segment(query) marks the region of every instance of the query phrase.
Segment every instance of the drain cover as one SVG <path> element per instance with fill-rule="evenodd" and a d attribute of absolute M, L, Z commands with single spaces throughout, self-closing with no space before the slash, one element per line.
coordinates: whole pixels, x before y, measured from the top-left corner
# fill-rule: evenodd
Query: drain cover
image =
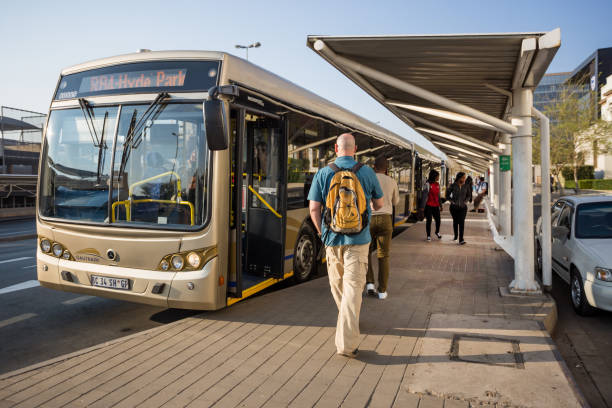
<path fill-rule="evenodd" d="M 479 364 L 483 364 L 496 366 L 513 367 L 519 369 L 524 369 L 524 361 L 518 340 L 466 334 L 454 334 L 453 337 L 449 354 L 451 360 Z"/>

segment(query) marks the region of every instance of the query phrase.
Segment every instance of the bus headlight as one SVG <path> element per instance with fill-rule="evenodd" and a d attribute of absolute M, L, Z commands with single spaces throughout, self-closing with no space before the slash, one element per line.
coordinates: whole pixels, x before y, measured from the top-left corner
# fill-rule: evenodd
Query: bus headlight
<path fill-rule="evenodd" d="M 53 255 L 57 257 L 59 257 L 61 256 L 63 252 L 63 248 L 61 244 L 57 243 L 54 243 L 52 247 Z"/>
<path fill-rule="evenodd" d="M 201 262 L 201 258 L 198 254 L 194 252 L 190 252 L 187 256 L 187 261 L 190 267 L 194 268 L 194 269 L 199 267 Z"/>
<path fill-rule="evenodd" d="M 40 241 L 40 246 L 41 250 L 45 253 L 49 253 L 51 249 L 51 242 L 47 239 L 45 238 Z"/>
<path fill-rule="evenodd" d="M 199 269 L 213 258 L 217 256 L 217 246 L 212 246 L 207 248 L 190 250 L 178 253 L 167 254 L 161 259 L 157 267 L 157 270 L 168 271 L 170 270 L 175 271 L 190 271 Z"/>
<path fill-rule="evenodd" d="M 178 255 L 174 255 L 171 259 L 172 267 L 177 270 L 181 270 L 183 268 L 184 264 L 184 260 L 182 256 Z"/>

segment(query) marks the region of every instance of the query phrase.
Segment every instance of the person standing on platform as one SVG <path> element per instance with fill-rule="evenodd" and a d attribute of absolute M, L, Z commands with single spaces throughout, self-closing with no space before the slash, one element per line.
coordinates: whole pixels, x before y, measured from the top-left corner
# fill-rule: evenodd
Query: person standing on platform
<path fill-rule="evenodd" d="M 424 212 L 426 219 L 426 227 L 427 241 L 431 242 L 431 229 L 432 217 L 435 221 L 435 235 L 439 240 L 443 237 L 439 234 L 441 221 L 440 214 L 442 210 L 442 203 L 440 197 L 439 173 L 435 170 L 432 169 L 429 173 L 427 181 L 424 186 L 419 209 L 420 212 Z"/>
<path fill-rule="evenodd" d="M 471 201 L 471 189 L 466 182 L 466 176 L 464 172 L 459 172 L 456 177 L 452 185 L 446 190 L 446 199 L 450 201 L 450 210 L 453 220 L 453 226 L 454 236 L 453 240 L 460 240 L 457 242 L 461 245 L 465 245 L 464 236 L 464 230 L 465 220 L 467 213 L 467 200 Z"/>
<path fill-rule="evenodd" d="M 485 180 L 485 178 L 481 176 L 476 188 L 477 197 L 474 200 L 474 207 L 472 211 L 471 209 L 471 212 L 475 212 L 479 210 L 479 207 L 482 201 L 487 194 L 488 192 L 488 184 Z"/>
<path fill-rule="evenodd" d="M 338 309 L 338 315 L 335 339 L 337 353 L 347 357 L 354 357 L 358 354 L 359 334 L 359 319 L 362 300 L 362 294 L 366 281 L 370 236 L 369 224 L 371 213 L 370 200 L 375 211 L 383 207 L 383 192 L 375 172 L 369 167 L 363 166 L 354 159 L 357 148 L 354 136 L 348 132 L 338 136 L 335 147 L 337 157 L 334 163 L 319 170 L 314 177 L 308 196 L 311 219 L 325 246 L 329 280 L 332 294 Z M 352 231 L 347 233 L 341 231 Z"/>
<path fill-rule="evenodd" d="M 375 160 L 374 169 L 383 192 L 383 205 L 381 209 L 373 211 L 370 226 L 370 232 L 372 240 L 372 246 L 375 247 L 378 260 L 378 290 L 376 290 L 372 263 L 368 262 L 367 282 L 366 286 L 367 294 L 373 296 L 377 295 L 379 299 L 387 299 L 387 287 L 389 272 L 389 257 L 393 228 L 393 207 L 399 203 L 399 191 L 398 186 L 395 180 L 387 175 L 388 165 L 388 160 L 384 157 L 380 157 Z"/>

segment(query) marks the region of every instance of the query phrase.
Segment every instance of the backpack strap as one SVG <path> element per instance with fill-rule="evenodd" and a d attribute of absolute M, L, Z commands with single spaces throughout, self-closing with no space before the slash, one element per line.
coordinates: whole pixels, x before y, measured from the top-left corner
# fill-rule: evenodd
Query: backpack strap
<path fill-rule="evenodd" d="M 335 163 L 331 163 L 327 166 L 330 167 L 334 172 L 335 173 L 336 173 L 340 171 L 340 169 Z"/>
<path fill-rule="evenodd" d="M 358 161 L 351 169 L 351 171 L 356 174 L 363 166 L 363 163 L 359 163 Z"/>

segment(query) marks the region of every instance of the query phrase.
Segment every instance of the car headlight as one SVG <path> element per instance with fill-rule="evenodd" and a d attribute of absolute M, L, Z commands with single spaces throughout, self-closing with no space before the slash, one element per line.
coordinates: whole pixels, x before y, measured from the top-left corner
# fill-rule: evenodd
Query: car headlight
<path fill-rule="evenodd" d="M 45 238 L 40 241 L 40 246 L 41 250 L 45 253 L 49 253 L 51 249 L 51 242 L 47 239 Z"/>
<path fill-rule="evenodd" d="M 63 252 L 63 248 L 61 244 L 55 243 L 54 243 L 52 247 L 52 249 L 54 256 L 59 257 L 61 256 Z"/>
<path fill-rule="evenodd" d="M 199 267 L 201 262 L 201 258 L 198 254 L 194 252 L 190 252 L 187 256 L 187 261 L 189 265 L 190 266 L 195 269 Z"/>
<path fill-rule="evenodd" d="M 180 270 L 183 268 L 184 264 L 184 260 L 182 256 L 178 255 L 174 255 L 171 259 L 172 267 L 176 270 Z"/>
<path fill-rule="evenodd" d="M 70 260 L 71 256 L 70 252 L 68 250 L 64 250 L 62 255 L 63 259 Z"/>
<path fill-rule="evenodd" d="M 163 259 L 160 264 L 160 268 L 165 271 L 167 271 L 169 268 L 169 262 L 165 259 Z"/>
<path fill-rule="evenodd" d="M 612 270 L 610 269 L 605 268 L 601 267 L 596 267 L 595 270 L 595 275 L 598 280 L 609 282 L 612 282 Z"/>

